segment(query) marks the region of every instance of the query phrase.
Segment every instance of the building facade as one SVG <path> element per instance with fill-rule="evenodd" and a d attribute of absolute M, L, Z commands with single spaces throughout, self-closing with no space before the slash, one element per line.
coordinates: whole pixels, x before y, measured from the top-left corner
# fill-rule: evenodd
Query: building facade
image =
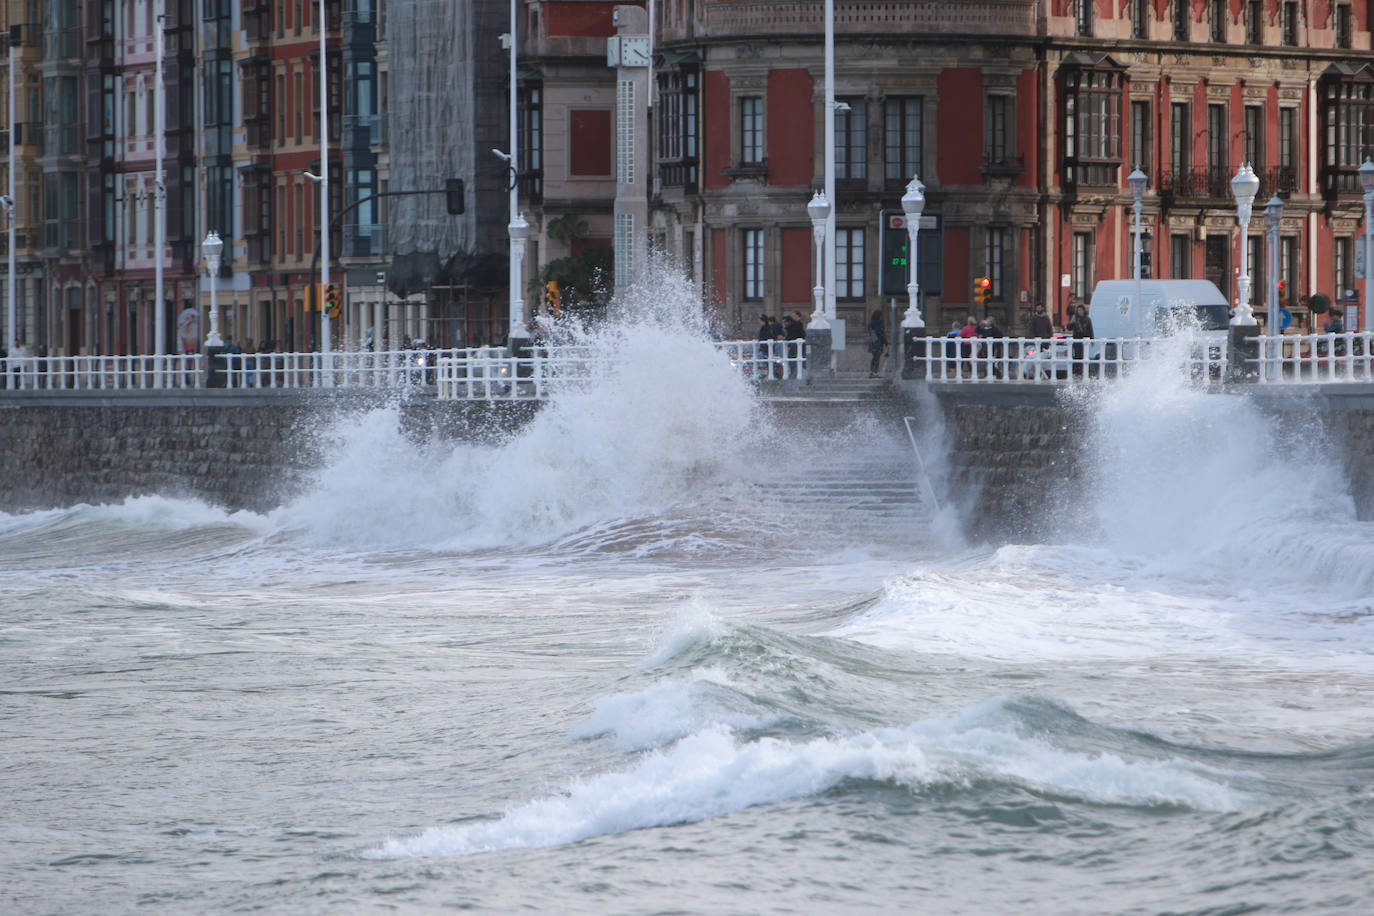
<path fill-rule="evenodd" d="M 606 55 L 617 4 L 608 0 L 519 0 L 517 170 L 492 153 L 507 153 L 510 6 L 490 0 L 336 0 L 294 0 L 2 0 L 15 63 L 16 302 L 19 345 L 50 354 L 154 353 L 156 271 L 161 263 L 167 352 L 175 313 L 188 301 L 209 302 L 198 242 L 212 229 L 227 241 L 218 287 L 222 330 L 241 343 L 283 350 L 321 347 L 319 312 L 311 308 L 319 263 L 321 149 L 328 149 L 331 278 L 344 287 L 346 307 L 334 326 L 333 347 L 396 345 L 419 337 L 443 346 L 503 341 L 507 329 L 507 189 L 514 185 L 531 228 L 522 294 L 535 312 L 550 280 L 580 293 L 607 278 L 616 221 L 619 83 Z M 1145 271 L 1155 276 L 1208 278 L 1233 297 L 1244 260 L 1260 320 L 1281 304 L 1300 329 L 1323 323 L 1305 307 L 1314 292 L 1362 304 L 1365 218 L 1358 167 L 1374 150 L 1374 72 L 1369 5 L 1336 0 L 995 0 L 914 4 L 903 0 L 835 1 L 835 299 L 853 340 L 874 308 L 899 319 L 907 307 L 899 198 L 914 175 L 927 187 L 918 258 L 922 314 L 936 334 L 972 312 L 974 277 L 990 278 L 988 312 L 1006 332 L 1023 330 L 1033 305 L 1044 302 L 1060 325 L 1099 280 L 1131 276 L 1134 252 L 1132 169 L 1148 176 L 1141 206 Z M 648 237 L 694 278 L 721 333 L 749 334 L 757 314 L 812 309 L 815 257 L 806 204 L 825 180 L 823 0 L 676 0 L 653 5 L 646 116 L 649 126 Z M 1261 179 L 1254 217 L 1242 238 L 1229 181 L 1243 162 Z M 1283 287 L 1277 304 L 1264 278 L 1271 247 L 1261 211 L 1273 194 L 1284 205 L 1274 250 Z M 157 45 L 162 39 L 162 174 L 157 175 Z M 455 178 L 465 185 L 460 214 L 441 193 Z M 323 27 L 329 65 L 318 66 Z"/>

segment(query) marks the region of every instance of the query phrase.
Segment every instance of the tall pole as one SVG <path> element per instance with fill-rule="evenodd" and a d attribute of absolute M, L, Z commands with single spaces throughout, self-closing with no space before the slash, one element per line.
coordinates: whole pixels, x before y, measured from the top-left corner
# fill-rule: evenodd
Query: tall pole
<path fill-rule="evenodd" d="M 15 196 L 16 192 L 15 174 L 16 170 L 15 155 L 15 49 L 13 41 L 8 41 L 9 76 L 8 85 L 8 204 L 6 208 L 8 212 L 7 297 L 8 309 L 6 347 L 13 347 L 17 341 L 16 274 Z"/>
<path fill-rule="evenodd" d="M 908 184 L 901 201 L 906 218 L 906 226 L 909 238 L 908 257 L 908 306 L 900 326 L 906 328 L 923 329 L 925 325 L 919 306 L 918 265 L 919 256 L 918 239 L 921 218 L 925 204 L 924 187 L 918 176 L 914 176 Z"/>
<path fill-rule="evenodd" d="M 1144 311 L 1142 281 L 1142 244 L 1141 223 L 1143 204 L 1142 200 L 1148 179 L 1138 165 L 1128 177 L 1128 185 L 1133 197 L 1134 229 L 1134 278 L 1136 282 L 1135 311 L 1136 316 L 1135 327 L 1136 339 L 1143 338 L 1143 321 Z"/>
<path fill-rule="evenodd" d="M 825 271 L 824 275 L 826 314 L 829 318 L 836 318 L 836 293 L 834 281 L 836 258 L 836 211 L 838 206 L 835 194 L 835 154 L 834 41 L 834 0 L 824 0 L 825 34 L 824 65 L 825 96 L 824 109 L 824 168 L 825 196 L 831 207 L 827 222 L 827 230 L 825 242 Z"/>
<path fill-rule="evenodd" d="M 155 152 L 154 199 L 155 259 L 155 341 L 154 345 L 155 365 L 155 387 L 162 387 L 162 358 L 165 353 L 165 329 L 166 323 L 164 285 L 165 213 L 164 151 L 165 121 L 165 92 L 163 69 L 165 22 L 165 0 L 159 0 L 155 20 L 155 47 L 156 51 L 154 148 Z"/>
<path fill-rule="evenodd" d="M 816 267 L 815 284 L 813 288 L 814 308 L 811 323 L 813 329 L 827 329 L 829 325 L 825 318 L 824 303 L 825 287 L 823 277 L 824 265 L 823 258 L 827 224 L 830 213 L 830 206 L 823 192 L 817 191 L 807 206 L 808 214 L 812 222 L 816 256 Z"/>
<path fill-rule="evenodd" d="M 509 268 L 509 342 L 515 347 L 514 341 L 528 339 L 529 333 L 524 322 L 524 304 L 521 290 L 525 241 L 529 227 L 519 210 L 518 165 L 518 0 L 510 1 L 509 158 L 510 179 L 508 232 L 510 237 Z"/>
<path fill-rule="evenodd" d="M 318 8 L 319 46 L 319 78 L 321 125 L 321 171 L 317 189 L 320 197 L 320 210 L 321 298 L 329 286 L 330 254 L 328 123 L 328 73 L 326 53 L 327 26 L 325 0 L 319 0 Z M 322 302 L 317 301 L 321 317 L 321 354 L 329 354 L 332 348 L 331 319 Z M 327 371 L 325 377 L 326 387 L 330 384 L 332 377 Z"/>
<path fill-rule="evenodd" d="M 1358 170 L 1365 208 L 1364 221 L 1365 249 L 1364 292 L 1364 329 L 1374 328 L 1374 314 L 1371 310 L 1374 306 L 1374 227 L 1371 223 L 1374 218 L 1374 162 L 1367 156 L 1365 161 Z M 1348 330 L 1359 331 L 1359 327 L 1351 326 Z"/>
<path fill-rule="evenodd" d="M 1278 291 L 1279 275 L 1279 258 L 1278 251 L 1283 203 L 1275 192 L 1266 206 L 1267 250 L 1268 313 L 1267 328 L 1269 362 L 1266 376 L 1271 379 L 1278 378 L 1281 369 L 1280 332 L 1280 304 Z"/>
<path fill-rule="evenodd" d="M 1259 179 L 1247 163 L 1242 163 L 1231 183 L 1233 194 L 1236 200 L 1240 227 L 1240 271 L 1237 279 L 1238 299 L 1235 314 L 1230 323 L 1235 326 L 1255 326 L 1256 322 L 1249 300 L 1251 281 L 1248 263 L 1248 229 L 1252 213 L 1252 204 L 1259 187 Z"/>

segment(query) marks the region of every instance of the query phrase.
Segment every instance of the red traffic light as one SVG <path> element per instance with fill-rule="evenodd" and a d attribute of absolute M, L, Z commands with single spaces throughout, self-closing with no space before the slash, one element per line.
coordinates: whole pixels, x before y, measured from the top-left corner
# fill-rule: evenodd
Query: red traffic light
<path fill-rule="evenodd" d="M 984 289 L 990 288 L 990 278 L 986 277 L 981 277 L 976 281 L 978 286 Z"/>

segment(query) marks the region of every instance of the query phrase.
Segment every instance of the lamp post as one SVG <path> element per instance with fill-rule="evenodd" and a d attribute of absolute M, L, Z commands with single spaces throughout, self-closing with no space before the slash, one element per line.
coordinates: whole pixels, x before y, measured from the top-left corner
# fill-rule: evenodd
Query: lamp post
<path fill-rule="evenodd" d="M 512 349 L 512 356 L 516 355 L 517 339 L 526 340 L 529 334 L 523 320 L 524 304 L 521 292 L 522 267 L 526 242 L 530 228 L 522 212 L 516 212 L 508 226 L 510 242 L 510 316 L 509 343 Z"/>
<path fill-rule="evenodd" d="M 1361 186 L 1364 191 L 1363 197 L 1365 210 L 1364 227 L 1365 240 L 1364 325 L 1366 329 L 1374 327 L 1374 313 L 1370 312 L 1374 305 L 1374 162 L 1368 156 L 1358 171 Z M 1352 327 L 1348 330 L 1357 331 L 1358 327 Z"/>
<path fill-rule="evenodd" d="M 1257 326 L 1249 300 L 1251 280 L 1248 270 L 1248 228 L 1251 217 L 1253 200 L 1259 189 L 1260 182 L 1248 163 L 1242 163 L 1231 182 L 1232 191 L 1237 203 L 1238 218 L 1240 226 L 1240 271 L 1237 279 L 1238 299 L 1235 315 L 1230 322 L 1234 326 Z"/>
<path fill-rule="evenodd" d="M 827 235 L 825 241 L 825 310 L 828 319 L 836 317 L 835 292 L 833 278 L 836 264 L 835 235 L 835 112 L 836 108 L 834 78 L 834 0 L 824 0 L 825 35 L 824 40 L 824 87 L 825 91 L 824 110 L 824 189 L 825 199 L 830 205 L 826 226 Z"/>
<path fill-rule="evenodd" d="M 4 347 L 13 348 L 17 342 L 16 275 L 15 267 L 16 243 L 14 211 L 15 203 L 15 113 L 15 47 L 13 42 L 7 40 L 9 69 L 8 88 L 8 190 L 4 205 L 7 213 L 8 226 L 7 281 L 7 327 Z"/>
<path fill-rule="evenodd" d="M 1268 269 L 1267 274 L 1268 294 L 1268 332 L 1269 368 L 1266 374 L 1269 378 L 1275 378 L 1280 354 L 1279 346 L 1280 318 L 1279 312 L 1281 305 L 1278 292 L 1279 274 L 1279 259 L 1278 254 L 1279 234 L 1284 204 L 1275 192 L 1267 203 L 1264 211 L 1266 220 Z"/>
<path fill-rule="evenodd" d="M 1142 200 L 1148 181 L 1146 174 L 1137 166 L 1128 177 L 1128 184 L 1133 198 L 1134 228 L 1134 249 L 1133 254 L 1134 276 L 1136 283 L 1136 301 L 1135 305 L 1136 319 L 1135 336 L 1140 339 L 1143 335 L 1142 268 L 1141 222 L 1143 205 Z"/>
<path fill-rule="evenodd" d="M 518 39 L 519 33 L 518 0 L 510 0 L 509 68 L 509 154 L 499 154 L 508 161 L 510 176 L 509 203 L 510 219 L 508 229 L 510 238 L 509 265 L 509 329 L 508 340 L 514 357 L 518 341 L 527 342 L 529 334 L 524 321 L 524 304 L 521 292 L 525 243 L 530 227 L 519 209 L 518 168 L 519 163 L 518 108 Z"/>
<path fill-rule="evenodd" d="M 224 244 L 217 231 L 211 230 L 202 242 L 202 254 L 205 259 L 210 286 L 210 323 L 206 343 L 206 347 L 222 347 L 223 341 L 218 330 L 218 316 L 216 292 L 216 278 L 221 265 L 221 257 Z"/>
<path fill-rule="evenodd" d="M 155 387 L 163 387 L 166 315 L 164 285 L 164 266 L 166 219 L 166 192 L 164 170 L 165 119 L 164 45 L 165 2 L 156 4 L 154 21 L 156 30 L 155 41 L 154 127 L 155 167 L 154 184 L 154 210 L 155 287 L 154 322 Z"/>
<path fill-rule="evenodd" d="M 815 284 L 813 288 L 814 307 L 809 326 L 813 330 L 824 330 L 830 328 L 825 308 L 824 257 L 827 222 L 831 212 L 831 208 L 824 191 L 816 191 L 808 204 L 807 211 L 813 227 L 813 238 L 816 248 L 816 269 Z"/>
<path fill-rule="evenodd" d="M 907 186 L 901 202 L 905 215 L 909 241 L 908 255 L 909 281 L 907 285 L 908 299 L 908 307 L 901 323 L 902 328 L 924 328 L 925 324 L 919 308 L 918 291 L 918 251 L 917 242 L 921 216 L 925 205 L 924 186 L 918 176 L 914 176 Z"/>
<path fill-rule="evenodd" d="M 330 248 L 328 122 L 328 92 L 329 74 L 326 55 L 327 22 L 325 0 L 319 0 L 317 18 L 319 29 L 319 90 L 321 163 L 317 190 L 320 196 L 320 254 L 321 258 L 320 293 L 321 298 L 329 288 Z M 321 318 L 321 354 L 328 357 L 332 348 L 332 329 L 330 315 L 321 302 L 317 302 Z M 323 380 L 326 386 L 332 386 L 332 375 L 327 365 Z"/>

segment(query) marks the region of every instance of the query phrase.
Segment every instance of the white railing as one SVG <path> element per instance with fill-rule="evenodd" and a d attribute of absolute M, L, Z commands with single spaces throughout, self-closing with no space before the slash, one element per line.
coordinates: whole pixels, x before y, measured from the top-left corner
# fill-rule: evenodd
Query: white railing
<path fill-rule="evenodd" d="M 177 389 L 200 387 L 203 383 L 204 363 L 201 354 L 183 355 L 11 357 L 0 363 L 0 388 L 11 390 L 67 390 L 76 391 L 109 390 Z"/>
<path fill-rule="evenodd" d="M 736 367 L 746 376 L 757 381 L 774 380 L 793 380 L 806 378 L 806 348 L 804 339 L 786 341 L 728 340 L 716 342 L 715 347 L 727 355 L 732 365 Z"/>
<path fill-rule="evenodd" d="M 1075 381 L 1114 378 L 1128 371 L 1131 365 L 1159 353 L 1161 342 L 1135 338 L 1090 339 L 974 338 L 918 338 L 907 357 L 908 365 L 923 367 L 927 380 L 977 384 L 1011 384 L 1034 383 L 1067 384 Z M 1184 359 L 1193 378 L 1225 379 L 1229 348 L 1223 337 L 1196 342 Z"/>
<path fill-rule="evenodd" d="M 1265 336 L 1258 337 L 1258 363 L 1255 374 L 1260 383 L 1363 382 L 1374 381 L 1374 331 L 1332 334 L 1284 335 L 1276 339 Z"/>

